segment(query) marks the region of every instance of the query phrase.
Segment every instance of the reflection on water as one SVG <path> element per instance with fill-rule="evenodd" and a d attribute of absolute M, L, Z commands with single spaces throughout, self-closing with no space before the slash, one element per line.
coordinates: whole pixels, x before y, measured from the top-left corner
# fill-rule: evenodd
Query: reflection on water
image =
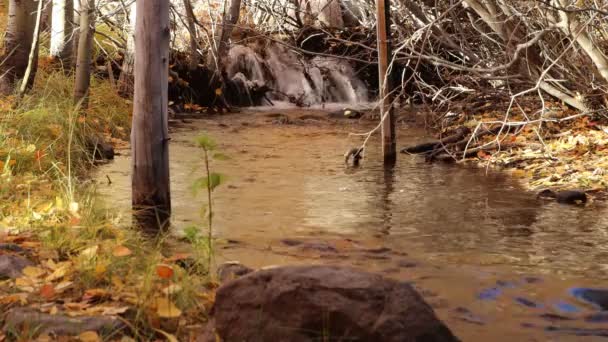
<path fill-rule="evenodd" d="M 173 218 L 176 229 L 202 221 L 198 215 L 205 199 L 194 197 L 189 186 L 199 176 L 202 165 L 201 152 L 193 145 L 194 137 L 206 131 L 219 142 L 221 150 L 230 156 L 230 160 L 213 162 L 213 169 L 229 176 L 229 183 L 215 193 L 215 233 L 219 237 L 243 242 L 242 246 L 224 250 L 224 258 L 238 258 L 253 267 L 299 261 L 291 255 L 278 252 L 281 238 L 347 239 L 383 246 L 429 264 L 456 268 L 455 272 L 443 271 L 422 277 L 424 286 L 441 293 L 455 303 L 470 306 L 475 297 L 470 288 L 496 283 L 496 272 L 519 279 L 523 273 L 585 280 L 589 285 L 600 283 L 607 276 L 608 234 L 608 219 L 603 205 L 593 204 L 585 208 L 539 203 L 531 193 L 522 191 L 506 174 L 458 166 L 426 163 L 419 157 L 401 155 L 394 169 L 385 170 L 382 166 L 378 139 L 370 141 L 362 167 L 355 169 L 344 166 L 342 154 L 356 142 L 346 137 L 349 131 L 361 131 L 367 128 L 350 122 L 337 125 L 321 122 L 298 125 L 272 125 L 264 113 L 250 113 L 194 122 L 189 129 L 180 129 L 172 134 L 171 163 Z M 112 185 L 100 185 L 100 191 L 114 208 L 128 208 L 130 201 L 129 158 L 124 155 L 100 170 L 100 180 L 111 177 Z M 389 261 L 369 258 L 346 261 L 336 258 L 330 262 L 343 262 L 372 270 L 387 269 Z M 420 141 L 423 131 L 400 128 L 398 139 L 401 146 Z M 456 321 L 456 327 L 462 336 L 484 336 L 481 329 L 461 329 Z M 518 314 L 502 308 L 494 319 L 508 320 Z M 545 291 L 548 296 L 562 294 L 569 282 Z M 499 329 L 505 338 L 517 336 L 519 323 L 513 323 L 509 334 Z M 412 272 L 394 271 L 394 277 L 411 277 Z M 481 304 L 477 309 L 490 316 L 488 307 Z M 475 274 L 475 278 L 461 274 L 466 269 Z M 451 322 L 454 317 L 444 312 L 441 316 Z M 487 337 L 498 340 L 494 334 Z"/>

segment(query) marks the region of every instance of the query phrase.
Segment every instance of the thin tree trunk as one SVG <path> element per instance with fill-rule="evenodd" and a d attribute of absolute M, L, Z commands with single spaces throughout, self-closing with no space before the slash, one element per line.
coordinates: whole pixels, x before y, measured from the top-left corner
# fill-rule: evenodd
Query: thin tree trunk
<path fill-rule="evenodd" d="M 171 209 L 169 177 L 168 91 L 168 71 L 170 31 L 169 26 L 169 0 L 146 0 L 137 2 L 135 77 L 134 107 L 131 137 L 132 159 L 132 201 L 135 223 L 146 233 L 156 233 L 168 227 Z"/>
<path fill-rule="evenodd" d="M 210 69 L 216 73 L 220 73 L 223 68 L 223 62 L 228 53 L 228 40 L 230 39 L 233 29 L 239 21 L 241 2 L 241 0 L 231 0 L 229 10 L 225 12 L 223 17 L 221 31 L 216 40 L 217 51 L 214 60 L 212 55 L 211 59 L 208 63 Z"/>
<path fill-rule="evenodd" d="M 135 46 L 135 36 L 136 15 L 137 11 L 135 2 L 133 2 L 129 8 L 129 19 L 128 25 L 126 25 L 127 34 L 126 49 L 125 47 L 123 62 L 121 67 L 121 71 L 118 82 L 118 92 L 120 96 L 127 97 L 131 96 L 133 93 L 133 77 Z"/>
<path fill-rule="evenodd" d="M 80 23 L 79 33 L 80 37 L 79 40 L 75 79 L 74 98 L 75 103 L 81 103 L 81 108 L 86 108 L 88 105 L 88 95 L 91 76 L 91 65 L 92 45 L 94 30 L 95 0 L 82 0 L 81 4 Z"/>
<path fill-rule="evenodd" d="M 183 0 L 183 2 L 186 14 L 187 25 L 188 25 L 190 49 L 189 68 L 191 70 L 195 70 L 198 66 L 198 59 L 199 61 L 198 52 L 197 33 L 196 28 L 194 14 L 192 6 L 190 0 Z"/>
<path fill-rule="evenodd" d="M 73 25 L 72 49 L 72 59 L 73 63 L 72 67 L 76 66 L 78 55 L 78 51 L 80 32 L 80 18 L 81 4 L 81 0 L 65 0 L 67 1 L 71 1 L 74 9 L 73 14 L 72 27 Z"/>
<path fill-rule="evenodd" d="M 42 18 L 43 10 L 43 1 L 39 0 L 38 4 L 36 20 L 30 52 L 28 59 L 28 65 L 25 72 L 24 76 L 24 80 L 21 84 L 19 91 L 19 95 L 23 96 L 28 88 L 28 83 L 30 83 L 25 81 L 30 79 L 34 81 L 37 68 L 36 67 L 38 60 L 38 54 L 39 38 Z"/>
<path fill-rule="evenodd" d="M 10 0 L 9 5 L 8 20 L 2 53 L 0 55 L 0 95 L 7 95 L 14 91 L 15 83 L 24 77 L 28 64 L 28 59 L 33 39 L 35 24 L 37 2 L 33 0 Z M 33 79 L 23 80 L 29 85 L 33 84 Z"/>
<path fill-rule="evenodd" d="M 73 54 L 73 47 L 72 43 L 73 31 L 73 20 L 74 15 L 73 0 L 53 0 L 52 11 L 51 31 L 50 56 L 61 63 L 64 68 L 69 69 L 71 66 L 71 61 Z"/>

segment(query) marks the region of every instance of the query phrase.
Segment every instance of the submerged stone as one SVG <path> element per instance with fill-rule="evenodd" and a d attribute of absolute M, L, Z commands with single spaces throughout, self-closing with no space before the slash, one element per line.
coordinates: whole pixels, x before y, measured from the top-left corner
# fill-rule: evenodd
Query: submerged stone
<path fill-rule="evenodd" d="M 591 304 L 602 310 L 608 310 L 608 289 L 579 288 L 574 288 L 569 291 L 574 297 L 578 299 Z"/>

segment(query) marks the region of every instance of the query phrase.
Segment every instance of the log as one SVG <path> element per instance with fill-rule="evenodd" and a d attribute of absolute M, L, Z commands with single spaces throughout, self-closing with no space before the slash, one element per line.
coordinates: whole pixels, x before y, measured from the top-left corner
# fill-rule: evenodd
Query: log
<path fill-rule="evenodd" d="M 431 153 L 438 149 L 442 149 L 443 146 L 449 145 L 463 140 L 467 136 L 472 132 L 468 127 L 463 126 L 456 129 L 453 134 L 445 138 L 441 139 L 437 141 L 424 143 L 418 145 L 407 147 L 401 150 L 401 153 L 420 154 Z"/>

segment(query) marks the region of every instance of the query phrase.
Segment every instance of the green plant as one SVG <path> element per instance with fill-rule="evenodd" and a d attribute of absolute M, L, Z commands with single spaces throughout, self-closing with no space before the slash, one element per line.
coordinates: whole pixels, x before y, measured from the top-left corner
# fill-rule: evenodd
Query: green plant
<path fill-rule="evenodd" d="M 213 253 L 213 212 L 212 195 L 213 191 L 225 181 L 225 176 L 219 173 L 212 172 L 210 166 L 211 158 L 217 160 L 224 160 L 228 158 L 226 155 L 216 152 L 217 146 L 216 142 L 210 137 L 206 135 L 200 135 L 196 141 L 198 146 L 203 150 L 204 164 L 204 175 L 196 180 L 193 185 L 193 191 L 197 194 L 200 190 L 205 189 L 207 193 L 207 205 L 201 209 L 201 216 L 207 219 L 207 233 L 206 242 L 207 246 L 208 268 L 211 266 Z M 200 236 L 200 232 L 191 229 L 185 231 L 187 239 L 195 246 L 205 240 Z"/>

